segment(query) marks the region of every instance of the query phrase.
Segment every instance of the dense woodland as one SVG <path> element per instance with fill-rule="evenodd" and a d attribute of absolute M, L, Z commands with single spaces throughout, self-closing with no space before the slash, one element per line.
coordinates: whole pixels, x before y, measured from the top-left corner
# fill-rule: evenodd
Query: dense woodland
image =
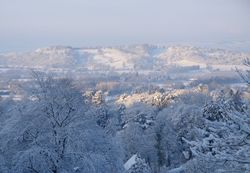
<path fill-rule="evenodd" d="M 249 71 L 238 71 L 239 76 L 247 84 L 248 88 L 236 90 L 228 87 L 212 88 L 207 85 L 196 85 L 191 89 L 177 89 L 170 91 L 146 88 L 127 94 L 120 95 L 116 100 L 108 101 L 102 90 L 87 91 L 77 85 L 80 81 L 67 78 L 58 78 L 39 72 L 32 72 L 33 80 L 27 85 L 19 87 L 24 97 L 19 101 L 0 99 L 0 173 L 7 173 L 144 173 L 179 173 L 244 172 L 250 172 L 250 108 L 249 91 L 250 75 Z M 246 60 L 245 65 L 250 67 L 250 61 Z"/>

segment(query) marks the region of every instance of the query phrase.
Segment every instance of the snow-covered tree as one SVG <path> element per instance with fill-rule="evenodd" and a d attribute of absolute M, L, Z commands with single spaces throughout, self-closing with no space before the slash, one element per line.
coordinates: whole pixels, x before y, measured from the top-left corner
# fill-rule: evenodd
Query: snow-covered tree
<path fill-rule="evenodd" d="M 167 168 L 178 166 L 183 160 L 182 150 L 180 145 L 177 139 L 177 135 L 174 131 L 173 126 L 168 122 L 167 115 L 163 111 L 159 113 L 155 107 L 142 104 L 135 104 L 135 105 L 126 109 L 126 115 L 125 113 L 126 120 L 126 124 L 120 133 L 121 133 L 124 147 L 126 154 L 127 159 L 137 152 L 149 165 L 152 171 L 158 173 Z"/>
<path fill-rule="evenodd" d="M 54 166 L 53 171 L 59 172 L 59 168 L 62 160 L 64 160 L 68 143 L 70 133 L 69 130 L 73 122 L 80 118 L 84 117 L 84 102 L 80 92 L 75 89 L 73 84 L 71 80 L 65 79 L 55 79 L 42 75 L 36 75 L 35 79 L 37 83 L 36 89 L 34 93 L 34 97 L 37 98 L 39 104 L 38 108 L 41 111 L 40 116 L 44 116 L 48 122 L 50 135 L 48 135 L 44 140 L 48 141 L 45 145 L 43 141 L 39 143 L 42 147 L 46 147 L 48 151 L 45 152 L 45 155 L 51 155 L 50 159 Z"/>
<path fill-rule="evenodd" d="M 73 82 L 67 79 L 56 79 L 38 74 L 39 75 L 32 91 L 32 99 L 27 99 L 22 101 L 12 110 L 7 113 L 9 117 L 5 122 L 6 125 L 1 129 L 0 140 L 0 146 L 1 172 L 7 172 L 32 173 L 36 172 L 43 173 L 75 172 L 104 173 L 108 172 L 113 173 L 123 172 L 122 161 L 122 154 L 119 147 L 119 143 L 110 135 L 106 134 L 102 127 L 96 126 L 96 117 L 86 113 L 87 107 L 80 91 L 74 87 Z"/>
<path fill-rule="evenodd" d="M 233 170 L 242 172 L 250 170 L 250 159 L 250 115 L 248 110 L 244 109 L 244 107 L 239 108 L 239 101 L 232 98 L 230 99 L 221 98 L 215 102 L 210 103 L 204 107 L 203 113 L 205 120 L 205 128 L 197 128 L 197 132 L 201 136 L 191 141 L 184 138 L 182 139 L 189 144 L 192 152 L 196 157 L 210 160 L 210 161 L 223 163 L 225 164 L 230 163 L 230 169 Z"/>
<path fill-rule="evenodd" d="M 246 58 L 243 63 L 247 68 L 245 71 L 240 70 L 236 68 L 236 70 L 240 76 L 243 80 L 244 81 L 249 85 L 250 85 L 250 58 Z"/>

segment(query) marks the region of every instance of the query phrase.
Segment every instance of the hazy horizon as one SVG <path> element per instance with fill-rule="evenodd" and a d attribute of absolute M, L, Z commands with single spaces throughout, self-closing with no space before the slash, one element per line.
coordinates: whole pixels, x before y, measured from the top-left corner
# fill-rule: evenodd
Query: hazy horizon
<path fill-rule="evenodd" d="M 189 0 L 185 1 L 175 0 L 160 0 L 156 1 L 150 0 L 124 1 L 120 0 L 116 1 L 110 0 L 101 1 L 73 0 L 72 1 L 60 0 L 49 1 L 49 0 L 38 1 L 26 0 L 21 1 L 13 0 L 1 0 L 0 5 L 0 52 L 19 51 L 24 51 L 33 50 L 40 47 L 46 47 L 56 45 L 62 45 L 76 47 L 111 46 L 138 44 L 181 44 L 185 45 L 192 44 L 196 46 L 214 47 L 237 50 L 250 51 L 249 47 L 250 43 L 250 24 L 248 21 L 250 18 L 250 2 L 246 0 L 206 0 L 202 1 L 196 0 Z"/>

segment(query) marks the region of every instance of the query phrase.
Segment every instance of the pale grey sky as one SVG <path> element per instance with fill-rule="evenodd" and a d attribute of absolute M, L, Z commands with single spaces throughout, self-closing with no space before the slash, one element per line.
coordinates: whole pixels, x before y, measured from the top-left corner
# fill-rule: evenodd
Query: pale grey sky
<path fill-rule="evenodd" d="M 235 41 L 250 41 L 250 0 L 0 0 L 0 51 L 20 51 L 31 50 L 40 47 L 44 47 L 54 45 L 69 45 L 74 47 L 118 45 L 144 43 L 155 44 L 162 44 L 171 42 L 178 43 L 192 42 L 207 43 L 221 43 Z"/>

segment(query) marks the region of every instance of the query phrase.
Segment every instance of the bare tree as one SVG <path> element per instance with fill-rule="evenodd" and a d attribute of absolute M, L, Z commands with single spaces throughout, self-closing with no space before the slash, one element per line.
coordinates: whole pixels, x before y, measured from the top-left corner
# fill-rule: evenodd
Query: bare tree
<path fill-rule="evenodd" d="M 76 119 L 81 117 L 84 112 L 82 108 L 84 107 L 84 102 L 80 92 L 75 89 L 73 84 L 71 80 L 67 79 L 56 79 L 41 73 L 33 72 L 34 77 L 36 82 L 35 84 L 35 88 L 33 91 L 33 96 L 38 102 L 40 110 L 40 114 L 46 118 L 50 126 L 49 129 L 50 136 L 48 141 L 51 141 L 46 144 L 46 148 L 52 149 L 53 154 L 48 154 L 48 150 L 44 150 L 44 153 L 48 156 L 54 158 L 49 158 L 53 163 L 53 172 L 58 172 L 58 168 L 61 162 L 64 158 L 66 153 L 67 144 L 69 136 L 69 130 L 71 125 Z"/>
<path fill-rule="evenodd" d="M 31 122 L 28 127 L 26 127 L 21 138 L 20 143 L 27 144 L 29 145 L 24 149 L 24 152 L 19 152 L 15 155 L 13 160 L 17 162 L 15 167 L 13 168 L 13 172 L 47 172 L 51 173 L 68 172 L 87 172 L 91 173 L 98 172 L 113 172 L 117 173 L 123 171 L 121 159 L 116 142 L 109 136 L 105 133 L 104 129 L 96 125 L 96 116 L 92 112 L 90 107 L 86 108 L 84 98 L 81 93 L 74 85 L 72 81 L 68 79 L 57 79 L 41 73 L 34 72 L 35 83 L 32 92 L 32 100 L 27 104 L 36 108 L 34 108 L 26 111 L 33 116 L 25 116 Z"/>

